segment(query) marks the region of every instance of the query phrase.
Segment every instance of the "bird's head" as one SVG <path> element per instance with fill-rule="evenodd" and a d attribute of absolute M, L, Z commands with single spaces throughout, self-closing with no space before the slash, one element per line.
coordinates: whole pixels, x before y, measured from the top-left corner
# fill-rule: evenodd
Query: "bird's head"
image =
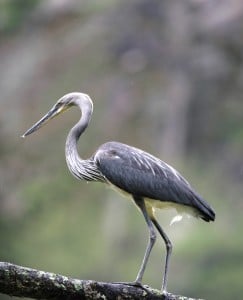
<path fill-rule="evenodd" d="M 85 109 L 86 107 L 90 107 L 92 112 L 92 110 L 93 106 L 92 101 L 88 95 L 86 94 L 81 93 L 77 92 L 73 92 L 67 94 L 60 98 L 52 108 L 37 122 L 29 129 L 22 135 L 23 138 L 32 133 L 36 131 L 44 125 L 50 120 L 68 109 L 73 106 L 78 106 L 82 109 Z"/>

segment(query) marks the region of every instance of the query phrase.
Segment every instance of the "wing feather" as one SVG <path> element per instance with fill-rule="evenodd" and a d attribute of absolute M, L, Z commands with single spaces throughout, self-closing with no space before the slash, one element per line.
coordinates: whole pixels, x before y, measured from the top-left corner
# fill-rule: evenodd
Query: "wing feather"
<path fill-rule="evenodd" d="M 101 172 L 110 183 L 130 194 L 146 198 L 168 202 L 173 202 L 179 204 L 190 206 L 197 209 L 205 220 L 210 220 L 214 218 L 214 213 L 206 201 L 201 198 L 191 187 L 187 181 L 172 167 L 161 160 L 148 153 L 136 148 L 123 144 L 115 142 L 109 142 L 100 147 L 94 156 L 94 158 Z"/>

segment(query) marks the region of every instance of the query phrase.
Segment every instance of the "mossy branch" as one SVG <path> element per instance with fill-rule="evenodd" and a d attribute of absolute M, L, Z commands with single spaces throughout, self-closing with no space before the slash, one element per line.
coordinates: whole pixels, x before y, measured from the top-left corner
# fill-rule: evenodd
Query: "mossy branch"
<path fill-rule="evenodd" d="M 98 282 L 90 280 L 85 280 L 73 279 L 65 276 L 24 267 L 4 262 L 0 262 L 0 293 L 6 294 L 12 296 L 33 298 L 34 299 L 51 299 L 66 300 L 70 299 L 75 300 L 89 300 L 93 299 L 97 300 L 101 299 L 112 300 L 119 299 L 150 300 L 192 300 L 194 299 L 171 294 L 163 295 L 157 290 L 152 289 L 147 286 L 143 288 L 121 283 L 110 283 Z"/>

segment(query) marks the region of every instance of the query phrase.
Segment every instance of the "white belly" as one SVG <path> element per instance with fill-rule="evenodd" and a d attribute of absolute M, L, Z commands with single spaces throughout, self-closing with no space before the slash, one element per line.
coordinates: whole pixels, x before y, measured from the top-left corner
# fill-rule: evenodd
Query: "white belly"
<path fill-rule="evenodd" d="M 184 214 L 188 216 L 198 217 L 198 213 L 195 208 L 186 205 L 182 205 L 177 203 L 164 201 L 147 198 L 145 198 L 145 204 L 149 215 L 152 216 L 154 215 L 155 209 L 175 209 L 177 212 L 177 216 L 176 216 L 172 219 L 171 224 L 182 219 L 182 215 L 184 215 Z M 121 194 L 127 198 L 127 197 L 133 200 L 131 194 L 128 193 L 123 190 L 122 190 L 110 183 L 109 186 L 113 189 L 117 191 Z"/>
<path fill-rule="evenodd" d="M 177 215 L 172 219 L 171 224 L 173 224 L 173 223 L 181 220 L 183 216 L 184 215 L 189 216 L 198 217 L 198 213 L 196 209 L 192 207 L 175 203 L 173 202 L 169 202 L 151 199 L 145 198 L 145 204 L 148 211 L 150 215 L 153 215 L 156 208 L 157 209 L 175 209 L 177 213 Z"/>

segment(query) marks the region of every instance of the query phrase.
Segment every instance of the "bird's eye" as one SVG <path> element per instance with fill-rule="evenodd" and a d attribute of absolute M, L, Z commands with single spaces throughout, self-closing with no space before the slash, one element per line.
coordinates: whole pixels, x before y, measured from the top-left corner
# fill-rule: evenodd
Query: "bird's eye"
<path fill-rule="evenodd" d="M 56 103 L 57 107 L 63 106 L 69 102 L 64 99 L 61 99 Z"/>
<path fill-rule="evenodd" d="M 57 102 L 55 106 L 57 109 L 61 107 L 63 104 L 61 102 Z"/>

